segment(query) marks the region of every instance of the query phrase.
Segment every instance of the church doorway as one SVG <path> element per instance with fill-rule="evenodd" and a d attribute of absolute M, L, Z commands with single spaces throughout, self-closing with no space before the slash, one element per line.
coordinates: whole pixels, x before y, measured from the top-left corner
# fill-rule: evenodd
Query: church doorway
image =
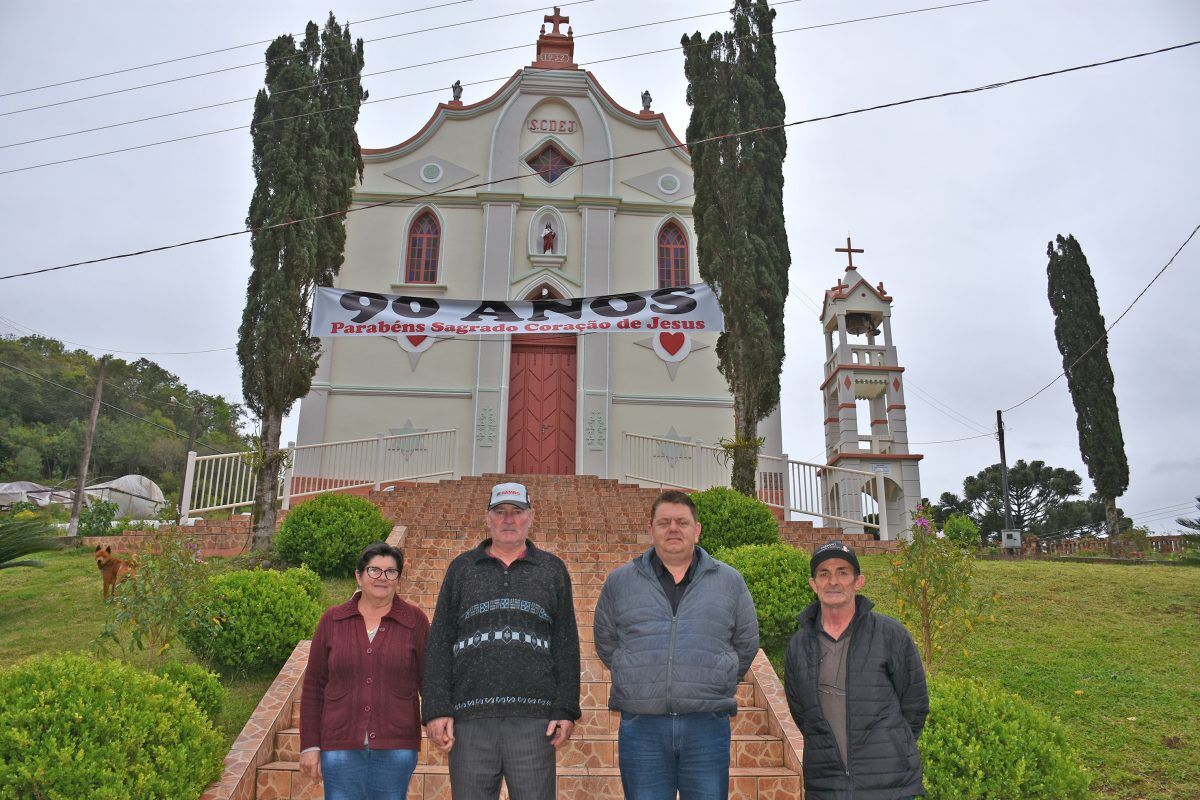
<path fill-rule="evenodd" d="M 513 337 L 510 367 L 510 386 L 508 407 L 506 472 L 521 474 L 575 474 L 575 456 L 577 357 L 576 336 L 529 335 Z"/>

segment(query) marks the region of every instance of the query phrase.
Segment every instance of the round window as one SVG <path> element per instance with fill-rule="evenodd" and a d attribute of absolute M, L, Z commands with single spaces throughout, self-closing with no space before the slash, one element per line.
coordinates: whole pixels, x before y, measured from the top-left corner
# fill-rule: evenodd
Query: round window
<path fill-rule="evenodd" d="M 443 174 L 443 169 L 439 164 L 430 162 L 424 165 L 421 170 L 421 176 L 422 180 L 428 183 L 435 183 L 440 180 Z"/>
<path fill-rule="evenodd" d="M 663 174 L 658 181 L 658 186 L 661 191 L 666 194 L 674 194 L 680 189 L 680 181 L 675 175 L 669 174 Z"/>

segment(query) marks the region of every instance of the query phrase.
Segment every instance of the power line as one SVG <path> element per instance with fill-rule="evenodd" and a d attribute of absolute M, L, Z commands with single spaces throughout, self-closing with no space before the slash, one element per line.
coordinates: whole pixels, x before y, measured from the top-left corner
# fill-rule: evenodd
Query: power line
<path fill-rule="evenodd" d="M 216 69 L 207 71 L 94 94 L 0 113 L 0 117 L 9 116 L 71 104 L 87 100 L 102 98 L 213 75 L 262 65 L 265 62 L 259 61 Z M 531 13 L 543 7 L 535 8 L 484 17 L 389 35 L 364 42 L 375 42 L 441 30 Z M 596 0 L 575 0 L 564 5 L 576 5 L 593 2 Z M 240 99 L 216 104 L 216 106 L 244 101 Z M 328 85 L 341 81 L 332 81 L 322 85 Z M 298 91 L 310 88 L 305 88 L 287 91 Z M 793 3 L 799 0 L 788 0 Z"/>
<path fill-rule="evenodd" d="M 920 442 L 909 442 L 908 445 L 922 445 L 920 446 L 953 443 L 975 440 L 986 437 L 993 438 L 996 436 L 995 432 L 990 432 L 977 435 L 959 438 L 944 440 Z M 1006 430 L 1011 430 L 1011 428 L 1006 428 Z"/>
<path fill-rule="evenodd" d="M 110 150 L 0 171 L 0 175 L 4 175 L 97 158 L 226 133 L 250 129 L 250 125 L 240 125 L 214 130 Z M 967 0 L 963 2 L 874 16 L 775 31 L 774 36 L 823 28 L 939 10 L 986 2 L 991 0 Z M 640 57 L 676 52 L 680 46 L 663 48 L 584 62 L 580 66 L 587 66 Z M 445 86 L 365 101 L 359 105 L 368 105 L 421 96 L 445 91 Z M 273 121 L 280 122 L 320 114 L 352 109 L 353 105 L 313 111 L 289 117 L 279 118 Z M 89 132 L 117 126 L 167 117 L 188 112 L 173 112 L 109 126 L 104 126 L 79 132 Z M 474 86 L 508 80 L 511 75 L 467 82 L 461 86 Z M 204 110 L 243 101 L 235 100 L 198 107 L 193 110 Z M 411 65 L 417 67 L 457 60 L 459 56 Z M 527 47 L 523 44 L 480 53 L 485 54 Z M 41 140 L 30 140 L 12 145 L 30 143 Z M 785 0 L 785 2 L 797 2 L 800 0 Z M 579 2 L 590 2 L 593 0 L 579 0 Z M 711 12 L 700 16 L 712 16 Z M 328 85 L 335 82 L 327 82 L 321 85 Z M 658 23 L 644 23 L 643 26 Z M 402 67 L 392 71 L 410 68 Z"/>
<path fill-rule="evenodd" d="M 1153 277 L 1124 310 L 1111 325 L 1107 326 L 1104 333 L 1062 371 L 1048 383 L 1029 396 L 1003 411 L 1007 413 L 1021 406 L 1037 397 L 1063 377 L 1094 349 L 1102 343 L 1107 341 L 1109 333 L 1133 307 L 1171 265 L 1200 229 L 1199 223 L 1183 242 L 1167 262 Z"/>
<path fill-rule="evenodd" d="M 992 90 L 1023 82 L 1099 67 L 1164 53 L 1200 44 L 1199 40 L 1187 43 L 1089 64 L 1076 66 L 976 87 L 923 96 L 733 133 L 718 135 L 688 143 L 682 143 L 580 162 L 572 166 L 577 168 L 596 164 L 612 162 L 666 151 L 691 148 L 701 144 L 851 116 L 928 101 Z M 0 281 L 149 254 L 297 224 L 376 208 L 416 202 L 454 192 L 520 180 L 540 173 L 529 173 L 464 185 L 456 185 L 446 189 L 405 198 L 363 205 L 356 208 L 287 221 L 255 229 L 244 229 L 151 248 L 0 276 Z"/>
<path fill-rule="evenodd" d="M 4 149 L 69 137 L 178 116 L 198 111 L 207 110 L 255 100 L 253 96 L 182 109 L 130 120 L 15 142 L 0 145 L 0 149 Z M 418 68 L 527 48 L 529 45 L 527 41 L 519 44 L 416 63 L 370 73 L 363 73 L 358 79 L 370 78 Z M 587 33 L 575 36 L 576 39 L 602 35 L 675 22 L 728 13 L 723 9 L 718 11 L 660 20 Z M 313 87 L 299 87 L 274 92 L 273 97 L 293 92 L 309 90 Z M 321 82 L 316 86 L 327 86 L 356 79 L 354 78 L 345 78 L 337 80 Z M 803 0 L 783 0 L 774 5 L 776 6 L 799 2 Z M 226 70 L 214 70 L 214 71 L 185 77 L 198 77 Z M 409 35 L 426 31 L 414 31 L 395 36 Z M 523 14 L 529 12 L 523 11 L 499 16 L 511 16 L 515 14 Z M 428 92 L 444 91 L 446 87 L 440 87 Z M 990 0 L 972 0 L 972 2 L 990 2 Z M 580 0 L 576 4 L 583 2 L 591 2 L 595 0 Z M 425 30 L 436 30 L 446 26 Z M 243 66 L 257 66 L 257 63 Z M 147 84 L 148 87 L 160 84 Z M 483 18 L 484 21 L 495 18 Z M 394 37 L 381 37 L 385 39 Z"/>
<path fill-rule="evenodd" d="M 235 346 L 188 351 L 135 351 L 110 348 L 82 343 L 50 335 L 18 322 L 7 316 L 0 315 L 0 320 L 5 320 L 17 333 L 22 329 L 38 336 L 90 349 L 117 354 L 146 356 L 153 355 L 182 355 L 201 354 L 234 350 Z"/>
<path fill-rule="evenodd" d="M 906 387 L 914 390 L 917 399 L 921 400 L 952 420 L 969 429 L 982 432 L 986 435 L 995 435 L 995 430 L 976 422 L 921 388 L 914 383 L 910 378 L 906 378 Z"/>
<path fill-rule="evenodd" d="M 23 89 L 0 93 L 0 98 L 42 90 L 152 68 L 236 50 L 270 43 L 274 39 L 269 39 L 230 46 L 188 55 L 110 71 Z M 454 0 L 440 4 L 354 21 L 347 21 L 345 26 L 360 25 L 385 19 L 474 2 L 476 0 Z M 290 34 L 297 37 L 301 34 Z"/>
<path fill-rule="evenodd" d="M 187 434 L 168 428 L 146 418 L 104 401 L 101 401 L 101 405 L 178 437 L 185 439 L 189 438 Z M 0 360 L 0 366 L 4 366 L 86 399 L 92 399 L 89 395 L 63 385 L 32 372 Z M 223 452 L 202 441 L 197 440 L 196 444 L 204 446 L 215 454 L 223 454 Z"/>

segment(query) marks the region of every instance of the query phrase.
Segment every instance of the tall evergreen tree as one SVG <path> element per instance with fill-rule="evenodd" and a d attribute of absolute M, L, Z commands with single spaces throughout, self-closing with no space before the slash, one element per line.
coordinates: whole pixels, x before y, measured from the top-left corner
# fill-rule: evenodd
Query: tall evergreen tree
<path fill-rule="evenodd" d="M 1055 334 L 1076 413 L 1080 451 L 1098 495 L 1105 503 L 1108 536 L 1116 537 L 1119 519 L 1115 500 L 1128 488 L 1129 474 L 1114 387 L 1114 378 L 1108 355 L 1105 321 L 1100 311 L 1096 287 L 1085 255 L 1075 237 L 1058 235 L 1048 246 L 1048 298 L 1055 317 Z"/>
<path fill-rule="evenodd" d="M 312 294 L 317 285 L 329 285 L 342 264 L 345 235 L 343 215 L 352 200 L 355 178 L 361 180 L 363 168 L 355 126 L 365 93 L 359 80 L 364 61 L 362 39 L 352 42 L 348 28 L 342 29 L 331 14 L 323 30 L 310 21 L 299 46 L 290 34 L 278 38 L 267 48 L 265 87 L 257 95 L 252 121 L 253 167 L 257 183 L 246 222 L 252 233 L 252 264 L 237 351 L 242 370 L 243 393 L 248 407 L 258 415 L 261 424 L 254 516 L 254 548 L 266 549 L 274 532 L 279 471 L 282 459 L 279 444 L 282 420 L 296 400 L 307 394 L 318 362 L 319 342 L 308 334 Z M 320 219 L 288 225 L 290 221 L 333 213 Z"/>
<path fill-rule="evenodd" d="M 779 404 L 779 380 L 784 354 L 784 306 L 788 291 L 789 251 L 783 213 L 783 164 L 787 146 L 784 129 L 778 128 L 696 144 L 690 149 L 695 183 L 694 216 L 698 242 L 697 251 L 701 277 L 718 292 L 726 326 L 717 343 L 718 364 L 733 394 L 735 436 L 726 446 L 732 454 L 732 486 L 753 497 L 758 453 L 762 442 L 757 436 L 757 425 Z M 731 11 L 733 30 L 703 38 L 699 32 L 683 38 L 688 103 L 693 109 L 686 136 L 690 142 L 741 131 L 780 125 L 785 121 L 785 102 L 776 79 L 776 55 L 772 32 L 775 13 L 765 0 L 736 0 Z"/>

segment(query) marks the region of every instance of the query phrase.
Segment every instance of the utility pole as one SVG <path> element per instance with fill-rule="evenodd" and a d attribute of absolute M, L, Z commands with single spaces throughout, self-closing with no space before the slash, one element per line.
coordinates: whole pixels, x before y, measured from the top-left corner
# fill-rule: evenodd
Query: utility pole
<path fill-rule="evenodd" d="M 1012 530 L 1012 522 L 1011 505 L 1008 486 L 1008 474 L 1005 450 L 1004 425 L 1001 410 L 997 410 L 996 415 L 1000 457 L 1001 484 L 1004 507 L 1005 530 Z"/>
<path fill-rule="evenodd" d="M 187 482 L 187 472 L 189 460 L 189 455 L 193 449 L 198 432 L 199 416 L 202 409 L 202 405 L 198 403 L 191 408 L 192 412 L 192 417 L 188 440 L 185 452 L 183 473 L 181 477 L 181 494 L 179 507 L 181 512 L 177 519 L 177 523 L 182 522 L 182 509 L 184 504 L 182 494 L 186 490 Z M 171 399 L 173 403 L 178 402 L 172 397 Z"/>
<path fill-rule="evenodd" d="M 90 411 L 89 420 L 78 470 L 77 483 L 68 530 L 68 537 L 73 538 L 78 535 L 79 516 L 85 493 L 86 478 L 88 470 L 91 450 L 101 402 L 108 357 L 105 355 L 100 358 L 97 382 Z"/>

